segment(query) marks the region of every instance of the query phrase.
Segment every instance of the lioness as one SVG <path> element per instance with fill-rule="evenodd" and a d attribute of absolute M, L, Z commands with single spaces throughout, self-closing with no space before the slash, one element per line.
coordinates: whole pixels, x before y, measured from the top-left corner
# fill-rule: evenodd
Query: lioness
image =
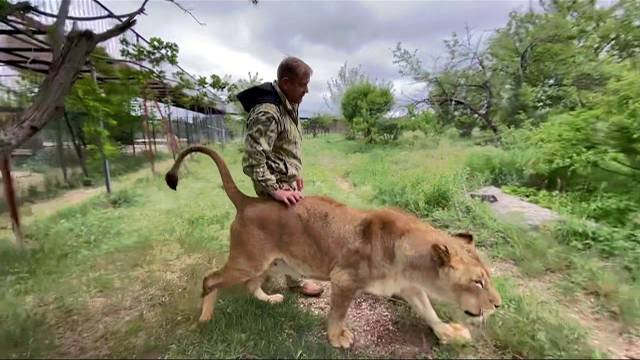
<path fill-rule="evenodd" d="M 177 189 L 179 165 L 189 153 L 200 152 L 209 155 L 217 165 L 225 192 L 238 210 L 230 230 L 230 252 L 227 262 L 222 268 L 207 275 L 203 281 L 203 300 L 200 322 L 212 319 L 218 289 L 244 283 L 257 299 L 278 304 L 284 297 L 280 294 L 267 295 L 261 288 L 266 272 L 275 261 L 282 260 L 291 268 L 308 277 L 331 282 L 331 308 L 328 318 L 328 339 L 333 346 L 347 348 L 353 344 L 354 337 L 345 324 L 345 317 L 353 297 L 360 291 L 383 296 L 397 295 L 405 299 L 428 324 L 442 342 L 471 339 L 469 330 L 460 324 L 445 323 L 440 320 L 432 307 L 429 298 L 436 297 L 456 303 L 468 316 L 479 317 L 487 316 L 501 305 L 501 298 L 492 285 L 489 271 L 476 252 L 471 234 L 451 235 L 421 222 L 418 218 L 398 210 L 388 209 L 365 211 L 350 208 L 327 197 L 315 196 L 306 197 L 296 205 L 289 208 L 279 202 L 250 197 L 240 192 L 233 180 L 224 161 L 214 150 L 201 146 L 192 146 L 182 151 L 165 178 L 169 188 Z"/>

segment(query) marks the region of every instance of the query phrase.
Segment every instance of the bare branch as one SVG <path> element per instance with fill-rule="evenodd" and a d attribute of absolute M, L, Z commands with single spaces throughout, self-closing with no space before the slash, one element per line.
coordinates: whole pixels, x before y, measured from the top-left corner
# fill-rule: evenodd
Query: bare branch
<path fill-rule="evenodd" d="M 139 9 L 130 13 L 118 15 L 113 15 L 109 14 L 97 16 L 88 17 L 68 16 L 67 15 L 67 19 L 77 21 L 94 21 L 98 20 L 111 19 L 115 18 L 120 19 L 126 18 L 144 13 L 144 5 Z M 49 13 L 33 7 L 30 11 L 46 17 L 57 18 L 56 14 Z M 148 0 L 144 2 L 146 3 Z"/>
<path fill-rule="evenodd" d="M 105 41 L 109 39 L 120 35 L 128 29 L 132 27 L 136 24 L 135 15 L 128 18 L 123 22 L 116 25 L 110 29 L 102 33 L 96 34 L 95 38 L 95 42 L 98 43 Z"/>
<path fill-rule="evenodd" d="M 56 59 L 60 54 L 64 40 L 65 32 L 64 34 L 66 19 L 69 12 L 70 0 L 62 0 L 56 20 L 52 25 L 53 29 L 51 36 L 51 46 L 53 59 Z"/>
<path fill-rule="evenodd" d="M 199 21 L 191 11 L 185 8 L 175 0 L 167 0 L 175 5 L 186 13 L 190 15 L 199 25 L 203 26 L 207 25 L 206 24 Z M 258 3 L 255 0 L 254 5 Z"/>

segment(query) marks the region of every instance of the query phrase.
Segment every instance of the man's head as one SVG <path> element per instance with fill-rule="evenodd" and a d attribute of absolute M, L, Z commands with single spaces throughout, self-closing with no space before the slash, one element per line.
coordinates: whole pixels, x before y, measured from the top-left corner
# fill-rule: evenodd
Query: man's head
<path fill-rule="evenodd" d="M 279 87 L 287 98 L 291 103 L 300 104 L 305 94 L 308 93 L 308 85 L 312 74 L 312 70 L 309 65 L 308 65 L 298 58 L 294 57 L 287 57 L 282 60 L 277 69 L 277 79 Z"/>

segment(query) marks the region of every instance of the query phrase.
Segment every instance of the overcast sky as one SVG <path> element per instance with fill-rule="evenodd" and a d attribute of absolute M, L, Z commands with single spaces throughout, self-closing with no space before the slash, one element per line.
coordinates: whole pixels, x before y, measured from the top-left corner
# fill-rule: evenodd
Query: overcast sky
<path fill-rule="evenodd" d="M 300 116 L 306 116 L 328 110 L 322 98 L 327 91 L 327 81 L 336 75 L 341 65 L 346 61 L 351 65 L 360 64 L 369 77 L 393 81 L 396 97 L 401 101 L 417 89 L 408 79 L 403 79 L 393 63 L 392 50 L 399 41 L 408 49 L 418 49 L 418 53 L 425 61 L 443 51 L 442 41 L 455 31 L 462 32 L 466 23 L 474 31 L 490 31 L 506 24 L 511 10 L 527 10 L 530 0 L 489 0 L 391 1 L 274 1 L 261 0 L 257 6 L 251 5 L 248 0 L 227 1 L 209 0 L 179 2 L 191 10 L 206 26 L 200 26 L 189 16 L 167 1 L 151 0 L 147 7 L 147 16 L 140 17 L 135 29 L 146 37 L 158 36 L 166 40 L 175 42 L 180 46 L 179 62 L 187 71 L 201 75 L 215 73 L 220 75 L 229 74 L 235 78 L 246 77 L 248 72 L 257 72 L 266 82 L 275 79 L 277 65 L 282 58 L 288 55 L 298 56 L 314 69 L 309 91 L 300 108 Z M 140 0 L 108 0 L 102 2 L 116 13 L 123 13 L 134 10 L 141 4 Z"/>

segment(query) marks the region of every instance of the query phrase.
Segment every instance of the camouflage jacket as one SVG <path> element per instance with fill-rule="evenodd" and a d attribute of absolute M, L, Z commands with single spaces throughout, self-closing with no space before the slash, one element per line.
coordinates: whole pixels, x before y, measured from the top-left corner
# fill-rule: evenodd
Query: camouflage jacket
<path fill-rule="evenodd" d="M 302 170 L 301 149 L 302 135 L 299 126 L 297 105 L 293 105 L 288 101 L 275 82 L 271 83 L 265 83 L 245 90 L 237 95 L 238 99 L 244 108 L 249 114 L 247 122 L 247 132 L 244 146 L 245 152 L 242 162 L 243 172 L 253 180 L 255 189 L 260 195 L 287 185 L 292 186 Z"/>

